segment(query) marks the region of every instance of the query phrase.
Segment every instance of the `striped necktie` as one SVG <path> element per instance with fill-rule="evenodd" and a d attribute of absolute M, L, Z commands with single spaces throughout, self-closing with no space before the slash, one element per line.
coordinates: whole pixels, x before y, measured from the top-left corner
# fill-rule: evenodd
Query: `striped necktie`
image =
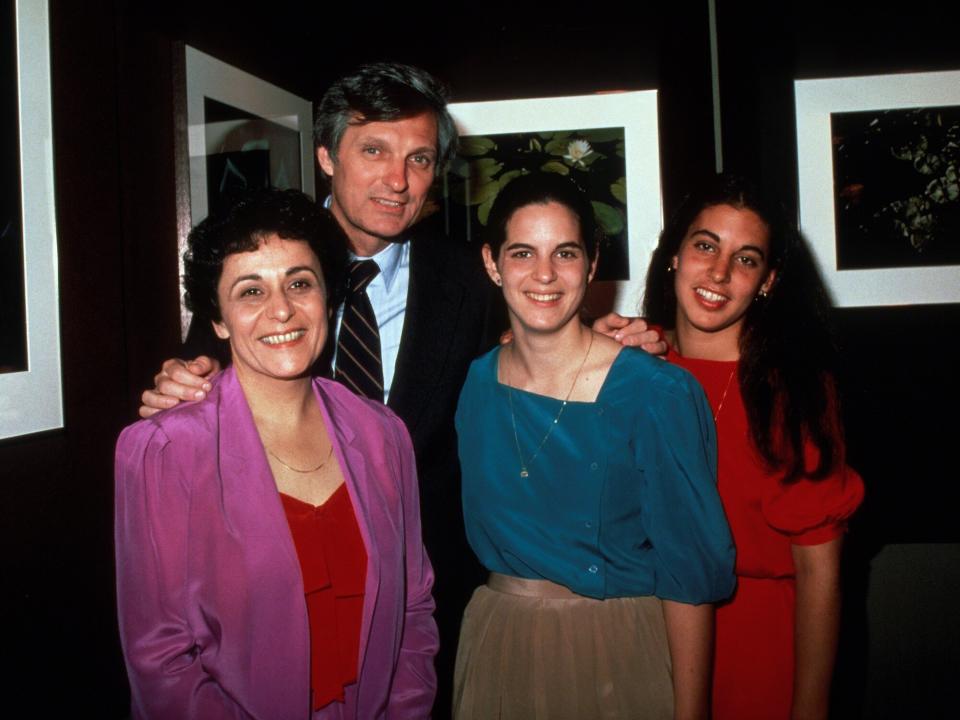
<path fill-rule="evenodd" d="M 347 291 L 338 339 L 335 378 L 357 393 L 382 402 L 384 395 L 380 337 L 376 317 L 365 288 L 381 270 L 373 260 L 357 260 L 350 263 Z"/>

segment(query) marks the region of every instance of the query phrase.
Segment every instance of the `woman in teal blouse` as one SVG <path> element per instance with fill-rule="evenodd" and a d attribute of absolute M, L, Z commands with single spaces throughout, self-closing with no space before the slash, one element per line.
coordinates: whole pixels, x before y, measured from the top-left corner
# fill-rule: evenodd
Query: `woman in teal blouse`
<path fill-rule="evenodd" d="M 473 362 L 457 412 L 466 529 L 471 546 L 492 575 L 488 584 L 478 589 L 465 613 L 457 661 L 454 713 L 457 718 L 706 718 L 713 611 L 710 603 L 726 598 L 733 590 L 733 546 L 715 486 L 715 438 L 710 410 L 700 386 L 685 371 L 594 333 L 579 320 L 583 297 L 596 268 L 598 235 L 589 201 L 570 181 L 554 174 L 517 177 L 501 192 L 490 215 L 483 256 L 490 278 L 504 290 L 514 339 Z"/>

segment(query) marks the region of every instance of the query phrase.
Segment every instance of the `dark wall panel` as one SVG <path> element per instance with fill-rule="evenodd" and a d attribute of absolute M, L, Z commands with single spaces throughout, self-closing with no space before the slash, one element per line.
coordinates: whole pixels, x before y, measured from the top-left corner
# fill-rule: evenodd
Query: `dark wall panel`
<path fill-rule="evenodd" d="M 113 26 L 110 3 L 92 2 L 74 6 L 53 4 L 51 31 L 55 157 L 65 429 L 0 443 L 2 530 L 3 594 L 8 632 L 2 650 L 8 675 L 5 687 L 14 689 L 5 702 L 34 716 L 46 717 L 68 708 L 89 710 L 97 717 L 120 717 L 126 705 L 125 677 L 116 637 L 113 594 L 112 531 L 112 448 L 117 430 L 128 416 L 126 370 L 123 340 L 122 245 L 119 221 L 117 95 Z"/>

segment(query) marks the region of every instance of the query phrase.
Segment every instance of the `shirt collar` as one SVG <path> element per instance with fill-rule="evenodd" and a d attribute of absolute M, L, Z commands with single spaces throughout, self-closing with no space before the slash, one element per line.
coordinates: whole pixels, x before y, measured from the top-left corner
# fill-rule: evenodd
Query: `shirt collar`
<path fill-rule="evenodd" d="M 401 265 L 404 252 L 408 244 L 407 242 L 389 242 L 385 248 L 371 257 L 360 258 L 351 251 L 350 256 L 350 260 L 373 260 L 378 266 L 384 281 L 384 286 L 387 292 L 390 291 Z"/>
<path fill-rule="evenodd" d="M 407 242 L 391 242 L 382 250 L 371 257 L 361 258 L 349 250 L 349 260 L 374 260 L 380 269 L 386 291 L 389 292 L 400 268 Z M 327 195 L 323 202 L 324 207 L 329 209 L 332 203 L 332 195 Z"/>

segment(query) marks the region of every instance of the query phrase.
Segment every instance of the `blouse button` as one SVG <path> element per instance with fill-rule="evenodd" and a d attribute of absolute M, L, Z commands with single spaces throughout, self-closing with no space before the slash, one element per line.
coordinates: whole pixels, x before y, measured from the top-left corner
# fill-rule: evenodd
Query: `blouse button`
<path fill-rule="evenodd" d="M 590 468 L 592 471 L 596 471 L 598 468 L 599 467 L 597 462 L 593 462 L 590 464 Z"/>
<path fill-rule="evenodd" d="M 599 569 L 597 565 L 590 565 L 588 568 L 588 572 L 595 574 L 597 573 Z"/>
<path fill-rule="evenodd" d="M 590 521 L 586 521 L 585 523 L 584 521 L 584 527 L 588 529 L 592 528 L 592 524 Z"/>

